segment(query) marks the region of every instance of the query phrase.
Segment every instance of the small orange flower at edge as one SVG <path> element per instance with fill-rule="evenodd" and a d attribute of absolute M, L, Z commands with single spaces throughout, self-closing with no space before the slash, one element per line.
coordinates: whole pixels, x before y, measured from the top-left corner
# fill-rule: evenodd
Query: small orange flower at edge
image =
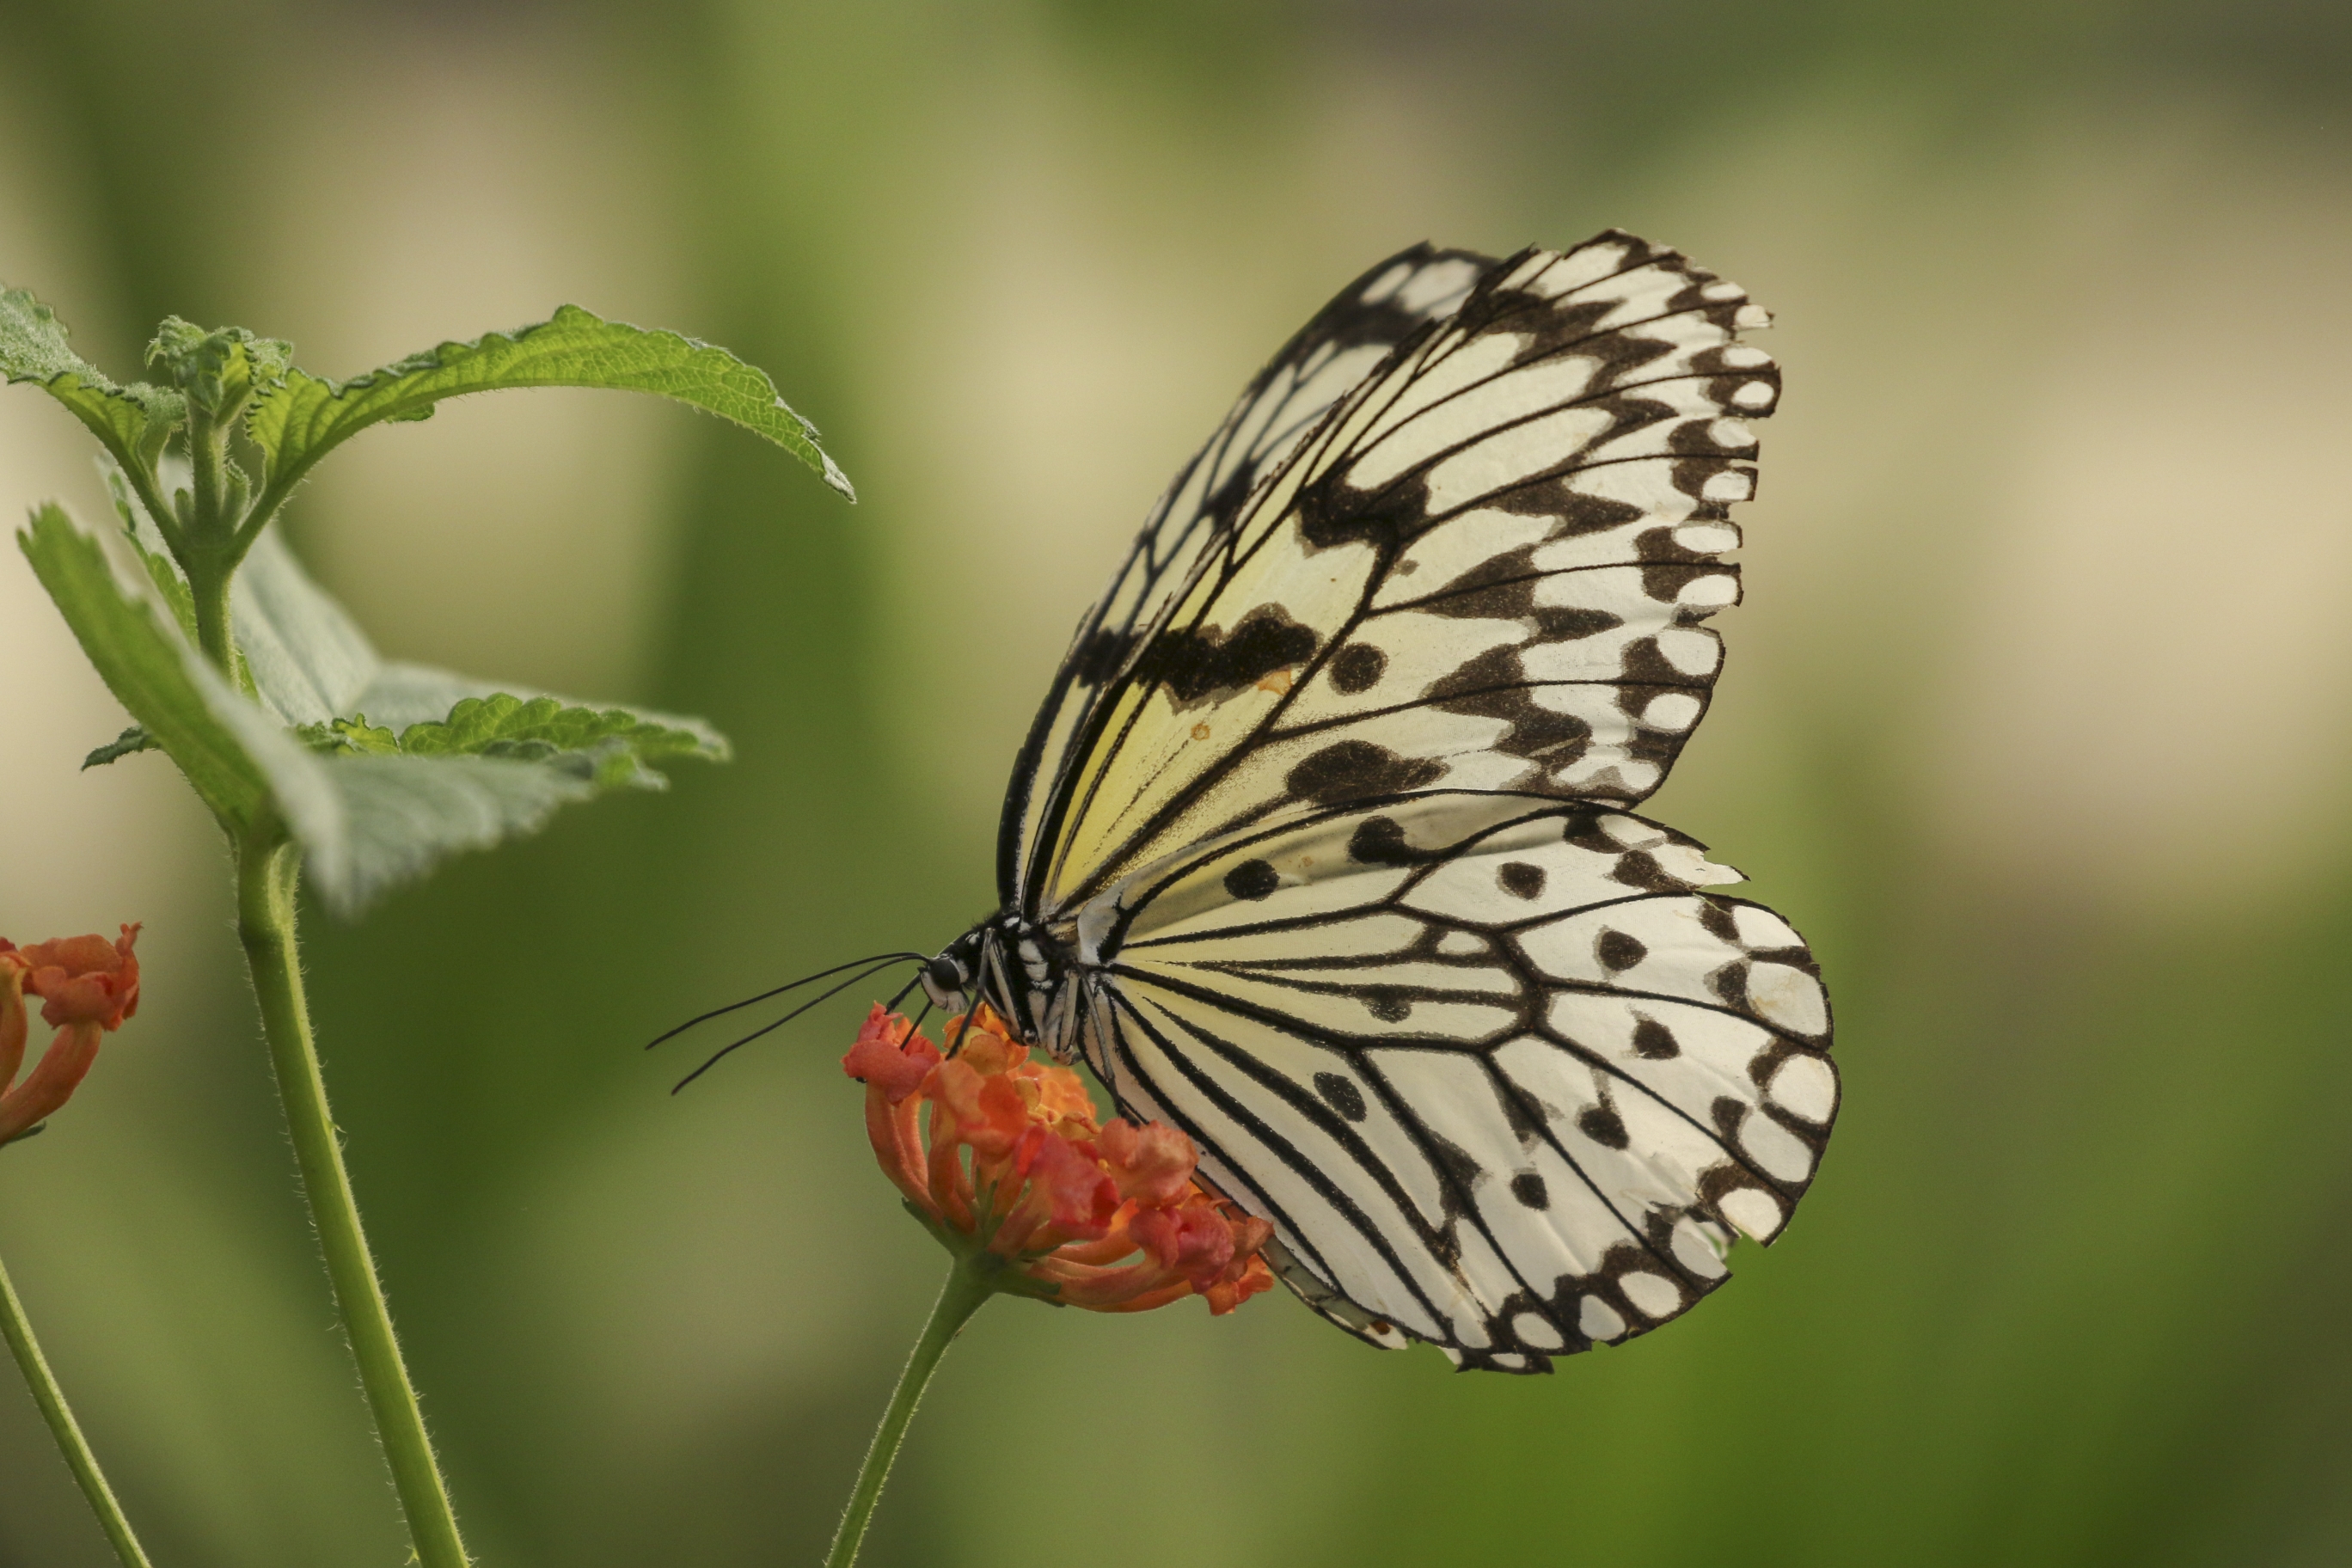
<path fill-rule="evenodd" d="M 959 1258 L 983 1251 L 1004 1260 L 1003 1290 L 1100 1311 L 1145 1311 L 1198 1293 L 1220 1316 L 1274 1284 L 1261 1252 L 1272 1227 L 1206 1191 L 1193 1179 L 1198 1152 L 1184 1132 L 1161 1123 L 1097 1122 L 1091 1100 L 1076 1071 L 1031 1060 L 1002 1018 L 983 1005 L 966 1019 L 950 1020 L 945 1036 L 961 1044 L 950 1060 L 907 1022 L 877 1005 L 843 1062 L 845 1072 L 866 1085 L 866 1121 L 877 1158 L 917 1216 Z"/>
<path fill-rule="evenodd" d="M 96 934 L 52 940 L 21 948 L 0 937 L 0 1145 L 24 1135 L 67 1102 L 92 1065 L 103 1033 L 115 1029 L 138 1008 L 140 979 L 133 946 L 140 926 L 122 925 L 121 938 L 111 942 Z M 58 1030 L 35 1068 L 19 1082 L 15 1081 L 25 1055 L 30 1031 L 25 999 L 27 994 L 43 998 L 42 1020 Z"/>

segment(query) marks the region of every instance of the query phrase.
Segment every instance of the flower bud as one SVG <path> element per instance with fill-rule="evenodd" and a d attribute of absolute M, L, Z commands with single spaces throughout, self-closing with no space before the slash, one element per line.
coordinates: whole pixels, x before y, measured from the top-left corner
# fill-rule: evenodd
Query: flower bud
<path fill-rule="evenodd" d="M 140 987 L 139 968 L 133 949 L 139 925 L 125 925 L 115 942 L 96 934 L 51 940 L 22 948 L 0 938 L 0 1145 L 25 1135 L 68 1101 L 93 1063 L 102 1037 L 137 1012 Z M 25 998 L 28 994 L 43 999 L 42 1019 L 58 1031 L 31 1073 L 16 1081 L 26 1047 L 29 1027 Z"/>

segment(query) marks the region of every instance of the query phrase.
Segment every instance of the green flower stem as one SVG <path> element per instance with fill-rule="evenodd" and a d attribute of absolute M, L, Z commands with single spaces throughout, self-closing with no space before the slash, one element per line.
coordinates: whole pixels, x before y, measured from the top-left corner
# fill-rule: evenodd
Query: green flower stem
<path fill-rule="evenodd" d="M 825 1561 L 825 1568 L 847 1568 L 855 1562 L 873 1513 L 917 1405 L 950 1343 L 995 1289 L 1003 1260 L 984 1252 L 959 1258 L 902 1373 L 872 1441 Z"/>
<path fill-rule="evenodd" d="M 468 1562 L 366 1241 L 328 1102 L 300 978 L 295 934 L 295 891 L 300 866 L 299 852 L 273 830 L 256 830 L 238 842 L 239 925 L 307 1198 L 340 1310 L 421 1568 L 466 1568 Z"/>
<path fill-rule="evenodd" d="M 0 1335 L 5 1337 L 64 1458 L 125 1568 L 150 1568 L 150 1563 L 83 1434 L 32 1331 L 27 1316 L 4 1266 L 0 1266 Z"/>

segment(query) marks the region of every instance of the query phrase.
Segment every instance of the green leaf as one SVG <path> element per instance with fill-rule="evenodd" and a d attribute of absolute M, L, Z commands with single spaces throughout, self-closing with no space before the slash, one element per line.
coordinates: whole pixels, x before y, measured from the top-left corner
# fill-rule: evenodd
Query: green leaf
<path fill-rule="evenodd" d="M 395 755 L 400 750 L 396 734 L 387 728 L 370 725 L 362 715 L 353 719 L 337 719 L 329 723 L 300 726 L 295 732 L 315 750 L 324 752 L 349 752 L 370 754 Z"/>
<path fill-rule="evenodd" d="M 125 467 L 152 462 L 173 427 L 186 419 L 185 401 L 178 392 L 144 384 L 119 386 L 68 347 L 66 328 L 27 289 L 0 291 L 0 379 L 37 384 L 74 413 Z"/>
<path fill-rule="evenodd" d="M 128 584 L 119 576 L 100 541 L 78 530 L 59 507 L 47 503 L 35 511 L 30 528 L 19 532 L 19 542 L 34 570 L 109 688 L 138 723 L 175 761 L 205 803 L 226 822 L 239 827 L 249 825 L 270 796 L 270 780 L 231 723 L 226 722 L 205 680 L 228 690 L 142 584 Z"/>
<path fill-rule="evenodd" d="M 162 749 L 158 742 L 141 726 L 133 725 L 123 730 L 116 741 L 96 748 L 88 754 L 81 765 L 82 772 L 97 766 L 109 764 L 125 756 L 146 751 Z"/>
<path fill-rule="evenodd" d="M 415 723 L 399 732 L 360 717 L 303 727 L 299 732 L 316 751 L 434 757 L 477 756 L 551 763 L 599 787 L 667 788 L 667 779 L 647 764 L 681 756 L 726 761 L 730 751 L 724 738 L 694 720 L 652 720 L 630 710 L 593 708 L 546 696 L 525 699 L 500 693 L 459 700 L 445 720 Z"/>
<path fill-rule="evenodd" d="M 651 719 L 625 709 L 596 709 L 542 695 L 527 700 L 503 693 L 457 702 L 444 721 L 414 724 L 400 733 L 399 746 L 405 754 L 518 754 L 529 748 L 544 747 L 559 752 L 586 752 L 621 749 L 645 762 L 694 756 L 712 761 L 726 761 L 730 751 L 724 738 L 693 720 Z"/>
<path fill-rule="evenodd" d="M 211 666 L 175 623 L 147 573 L 114 564 L 102 540 L 80 531 L 58 507 L 47 505 L 19 537 L 28 559 L 111 690 L 233 832 L 255 826 L 274 810 L 304 848 L 312 885 L 339 913 L 353 914 L 389 888 L 420 875 L 444 856 L 538 829 L 556 808 L 614 787 L 660 783 L 644 768 L 643 756 L 725 755 L 725 741 L 695 721 L 499 694 L 487 702 L 457 678 L 421 667 L 383 664 L 352 627 L 363 663 L 337 666 L 321 655 L 321 626 L 350 623 L 284 553 L 275 581 L 265 572 L 255 599 L 286 667 L 270 675 L 280 698 L 358 679 L 398 711 L 428 711 L 417 755 L 397 751 L 393 731 L 335 714 L 290 733 L 281 710 L 243 697 Z M 276 667 L 256 657 L 256 677 Z"/>
<path fill-rule="evenodd" d="M 247 433 L 268 458 L 262 515 L 280 500 L 320 457 L 357 431 L 378 422 L 422 418 L 442 399 L 478 392 L 530 386 L 598 387 L 657 393 L 726 418 L 789 449 L 845 497 L 856 500 L 850 482 L 819 446 L 815 427 L 784 404 L 767 374 L 723 350 L 667 331 L 650 331 L 604 319 L 568 304 L 546 322 L 464 343 L 452 342 L 341 383 L 330 382 L 298 370 L 258 397 L 247 414 Z"/>

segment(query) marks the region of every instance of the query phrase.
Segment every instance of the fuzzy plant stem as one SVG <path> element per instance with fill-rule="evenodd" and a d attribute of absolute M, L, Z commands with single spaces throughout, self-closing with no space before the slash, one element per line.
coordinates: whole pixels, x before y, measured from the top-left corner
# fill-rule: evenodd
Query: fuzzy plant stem
<path fill-rule="evenodd" d="M 4 1265 L 0 1265 L 0 1335 L 5 1337 L 61 1453 L 125 1568 L 150 1568 L 150 1563 L 80 1428 L 33 1333 L 26 1313 Z"/>
<path fill-rule="evenodd" d="M 338 1305 L 421 1568 L 467 1568 L 468 1562 L 365 1237 L 330 1109 L 307 1009 L 296 945 L 295 893 L 300 863 L 299 852 L 275 832 L 256 831 L 238 842 L 239 926 L 305 1193 Z"/>
<path fill-rule="evenodd" d="M 983 1252 L 974 1257 L 959 1258 L 905 1367 L 868 1449 L 825 1562 L 825 1568 L 850 1568 L 857 1555 L 876 1506 L 919 1400 L 950 1342 L 992 1292 L 999 1260 Z"/>

